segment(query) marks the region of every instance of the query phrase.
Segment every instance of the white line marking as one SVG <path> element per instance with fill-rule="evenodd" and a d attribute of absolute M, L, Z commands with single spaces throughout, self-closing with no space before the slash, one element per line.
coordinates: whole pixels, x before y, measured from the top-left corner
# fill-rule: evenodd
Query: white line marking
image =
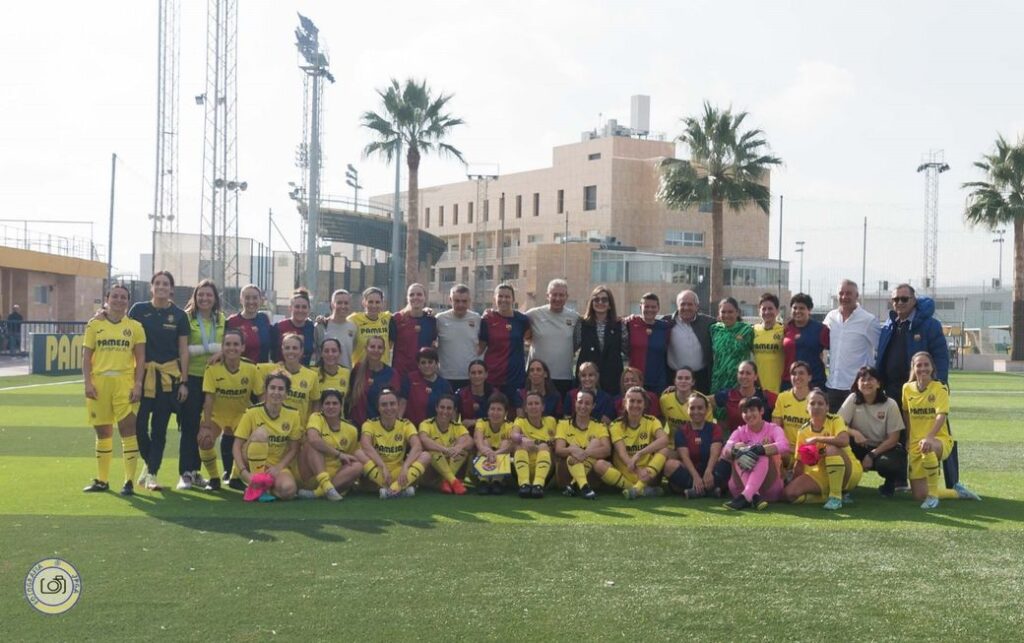
<path fill-rule="evenodd" d="M 77 380 L 73 380 L 58 382 L 39 384 L 16 386 L 12 387 L 0 388 L 0 392 L 28 389 L 42 387 L 57 386 L 67 384 L 83 383 L 85 379 L 81 379 Z"/>

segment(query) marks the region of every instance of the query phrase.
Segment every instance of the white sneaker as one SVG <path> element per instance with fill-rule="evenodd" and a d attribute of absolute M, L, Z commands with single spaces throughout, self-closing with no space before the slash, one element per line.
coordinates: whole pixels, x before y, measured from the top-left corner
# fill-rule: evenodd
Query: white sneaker
<path fill-rule="evenodd" d="M 411 497 L 415 496 L 415 487 L 409 486 L 402 490 L 398 495 L 402 497 Z"/>
<path fill-rule="evenodd" d="M 148 478 L 149 474 L 148 469 L 148 465 L 144 462 L 141 472 L 136 483 L 140 486 L 146 485 Z"/>
<path fill-rule="evenodd" d="M 934 496 L 927 496 L 923 503 L 921 505 L 921 509 L 928 510 L 936 509 L 939 505 L 939 499 Z"/>
<path fill-rule="evenodd" d="M 192 488 L 193 484 L 193 479 L 191 471 L 182 473 L 176 486 L 176 490 L 188 490 Z"/>
<path fill-rule="evenodd" d="M 969 489 L 964 484 L 957 482 L 953 488 L 956 492 L 959 499 L 980 501 L 981 499 L 979 495 Z"/>
<path fill-rule="evenodd" d="M 328 500 L 337 502 L 342 500 L 345 498 L 333 487 L 327 491 L 325 495 Z"/>
<path fill-rule="evenodd" d="M 315 499 L 317 496 L 313 490 L 303 489 L 299 489 L 297 492 L 297 497 L 301 499 Z"/>
<path fill-rule="evenodd" d="M 151 474 L 147 474 L 144 484 L 145 488 L 150 491 L 158 491 L 163 490 L 161 486 L 158 482 L 155 475 Z"/>
<path fill-rule="evenodd" d="M 379 491 L 379 499 L 389 499 L 393 497 L 392 492 L 387 488 L 382 487 Z"/>

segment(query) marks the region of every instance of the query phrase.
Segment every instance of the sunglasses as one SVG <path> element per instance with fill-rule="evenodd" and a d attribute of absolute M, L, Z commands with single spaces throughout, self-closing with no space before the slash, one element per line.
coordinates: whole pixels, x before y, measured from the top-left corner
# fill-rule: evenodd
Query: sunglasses
<path fill-rule="evenodd" d="M 598 297 L 594 297 L 592 298 L 592 302 L 597 303 L 609 303 L 609 298 L 605 296 L 602 296 Z"/>
<path fill-rule="evenodd" d="M 891 302 L 898 303 L 908 303 L 912 298 L 909 296 L 895 296 L 891 298 Z"/>

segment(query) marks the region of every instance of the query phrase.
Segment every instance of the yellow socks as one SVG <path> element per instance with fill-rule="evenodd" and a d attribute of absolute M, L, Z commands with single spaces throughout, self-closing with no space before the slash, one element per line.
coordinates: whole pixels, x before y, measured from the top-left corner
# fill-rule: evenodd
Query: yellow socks
<path fill-rule="evenodd" d="M 97 479 L 101 482 L 109 482 L 109 473 L 112 459 L 113 441 L 113 437 L 110 438 L 96 438 L 95 443 L 95 450 L 97 461 Z"/>
<path fill-rule="evenodd" d="M 652 477 L 656 477 L 662 470 L 666 462 L 665 456 L 660 453 L 655 453 L 649 457 L 648 462 L 643 466 L 650 471 Z"/>
<path fill-rule="evenodd" d="M 616 487 L 624 490 L 629 484 L 627 480 L 618 469 L 611 465 L 601 476 L 602 481 L 611 486 Z"/>
<path fill-rule="evenodd" d="M 382 474 L 378 466 L 371 460 L 365 463 L 363 467 L 364 476 L 379 487 L 383 488 L 385 486 Z"/>
<path fill-rule="evenodd" d="M 217 452 L 214 448 L 206 449 L 199 448 L 199 453 L 201 461 L 208 475 L 209 479 L 217 479 L 220 477 L 220 473 L 217 458 Z"/>
<path fill-rule="evenodd" d="M 514 464 L 518 485 L 526 485 L 530 484 L 530 454 L 524 449 L 515 450 L 514 457 Z"/>
<path fill-rule="evenodd" d="M 533 484 L 539 486 L 545 486 L 552 462 L 550 450 L 541 450 L 537 452 L 534 468 L 534 477 Z"/>
<path fill-rule="evenodd" d="M 269 450 L 269 445 L 265 442 L 259 442 L 249 441 L 246 446 L 247 448 L 247 455 L 249 463 L 249 471 L 252 473 L 264 472 L 267 468 L 267 461 Z"/>
<path fill-rule="evenodd" d="M 420 476 L 424 473 L 425 469 L 424 465 L 419 462 L 414 462 L 409 468 L 406 476 L 407 478 L 407 483 L 404 487 L 400 485 L 397 479 L 393 481 L 390 488 L 393 492 L 398 492 L 405 488 L 412 487 Z"/>
<path fill-rule="evenodd" d="M 579 488 L 581 488 L 588 484 L 587 481 L 587 468 L 585 464 L 573 461 L 571 464 L 568 458 L 567 461 L 567 467 L 570 475 Z"/>
<path fill-rule="evenodd" d="M 958 495 L 955 490 L 945 488 L 941 486 L 941 464 L 937 455 L 933 452 L 921 455 L 925 472 L 928 489 L 928 495 L 936 497 L 940 499 L 957 499 Z"/>
<path fill-rule="evenodd" d="M 830 455 L 825 457 L 825 467 L 828 475 L 829 483 L 828 497 L 842 498 L 843 488 L 843 482 L 846 471 L 846 466 L 842 456 L 836 455 Z"/>
<path fill-rule="evenodd" d="M 139 451 L 137 437 L 133 435 L 121 438 L 123 459 L 126 481 L 135 481 Z"/>
<path fill-rule="evenodd" d="M 327 494 L 333 487 L 329 474 L 326 472 L 322 472 L 316 475 L 317 488 L 315 491 L 317 497 L 321 497 Z"/>
<path fill-rule="evenodd" d="M 454 480 L 455 476 L 447 458 L 442 454 L 434 452 L 435 453 L 431 453 L 431 464 L 434 469 L 445 481 L 450 482 Z"/>

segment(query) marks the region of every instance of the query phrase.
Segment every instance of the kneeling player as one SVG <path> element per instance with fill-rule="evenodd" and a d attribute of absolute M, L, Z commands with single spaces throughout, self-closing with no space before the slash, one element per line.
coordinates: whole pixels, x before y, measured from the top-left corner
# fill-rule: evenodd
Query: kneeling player
<path fill-rule="evenodd" d="M 456 398 L 450 394 L 443 394 L 438 400 L 435 407 L 435 417 L 422 421 L 419 427 L 419 436 L 424 450 L 430 455 L 432 467 L 442 479 L 439 488 L 442 493 L 460 495 L 465 494 L 466 489 L 458 475 L 467 458 L 472 452 L 472 438 L 464 425 L 456 421 Z"/>
<path fill-rule="evenodd" d="M 379 417 L 364 422 L 362 428 L 361 445 L 363 453 L 368 459 L 364 466 L 364 476 L 379 488 L 380 499 L 415 495 L 415 482 L 424 472 L 430 461 L 430 454 L 424 453 L 415 427 L 409 421 L 399 417 L 399 398 L 394 390 L 385 387 L 377 397 Z"/>
<path fill-rule="evenodd" d="M 824 508 L 828 510 L 839 510 L 844 504 L 844 492 L 849 492 L 858 485 L 863 472 L 861 463 L 854 456 L 849 446 L 849 434 L 842 418 L 828 412 L 828 401 L 824 392 L 816 387 L 807 394 L 807 407 L 810 419 L 798 430 L 795 443 L 796 453 L 793 478 L 786 486 L 784 491 L 787 501 L 795 503 L 807 502 L 811 503 L 824 501 Z M 846 502 L 853 502 L 847 495 Z"/>
<path fill-rule="evenodd" d="M 647 403 L 647 392 L 639 386 L 633 386 L 626 391 L 623 402 L 625 413 L 612 423 L 610 430 L 613 451 L 611 464 L 606 460 L 595 461 L 594 468 L 606 484 L 621 489 L 626 499 L 634 499 L 641 495 L 651 497 L 660 495 L 659 476 L 667 460 L 660 451 L 666 448 L 668 441 L 660 421 L 655 417 L 646 413 Z"/>
<path fill-rule="evenodd" d="M 322 392 L 320 399 L 320 411 L 310 415 L 306 432 L 306 441 L 301 448 L 298 460 L 302 488 L 298 492 L 299 497 L 308 499 L 325 497 L 333 502 L 343 500 L 342 492 L 349 490 L 362 473 L 365 458 L 359 448 L 358 430 L 354 426 L 342 419 L 343 395 L 339 390 L 327 389 Z"/>
<path fill-rule="evenodd" d="M 680 425 L 675 434 L 676 453 L 679 459 L 666 461 L 664 472 L 672 489 L 688 498 L 695 498 L 709 495 L 720 497 L 730 477 L 730 463 L 720 458 L 724 440 L 720 428 L 716 423 L 706 421 L 710 411 L 708 398 L 699 392 L 692 392 L 689 397 L 686 412 L 688 419 Z"/>
<path fill-rule="evenodd" d="M 592 418 L 596 397 L 591 390 L 580 389 L 574 396 L 574 411 L 572 416 L 560 422 L 556 430 L 555 453 L 564 463 L 572 482 L 564 488 L 564 495 L 571 496 L 579 495 L 586 499 L 596 499 L 597 495 L 588 482 L 587 477 L 595 462 L 608 457 L 611 452 L 611 448 L 608 431 L 604 424 Z"/>
<path fill-rule="evenodd" d="M 515 420 L 512 435 L 512 441 L 515 445 L 514 462 L 519 490 L 519 497 L 524 498 L 542 498 L 552 463 L 551 445 L 554 441 L 557 423 L 554 417 L 545 415 L 546 399 L 544 395 L 536 390 L 525 393 L 524 409 L 525 415 Z"/>
<path fill-rule="evenodd" d="M 234 460 L 240 469 L 240 476 L 243 482 L 250 484 L 255 473 L 266 473 L 273 477 L 273 484 L 259 499 L 264 502 L 275 498 L 286 500 L 295 497 L 297 486 L 291 467 L 298 452 L 303 432 L 299 411 L 283 405 L 292 383 L 284 373 L 277 372 L 267 375 L 264 381 L 264 402 L 247 410 L 235 430 L 235 441 L 233 447 Z M 247 492 L 246 500 L 257 499 Z"/>

